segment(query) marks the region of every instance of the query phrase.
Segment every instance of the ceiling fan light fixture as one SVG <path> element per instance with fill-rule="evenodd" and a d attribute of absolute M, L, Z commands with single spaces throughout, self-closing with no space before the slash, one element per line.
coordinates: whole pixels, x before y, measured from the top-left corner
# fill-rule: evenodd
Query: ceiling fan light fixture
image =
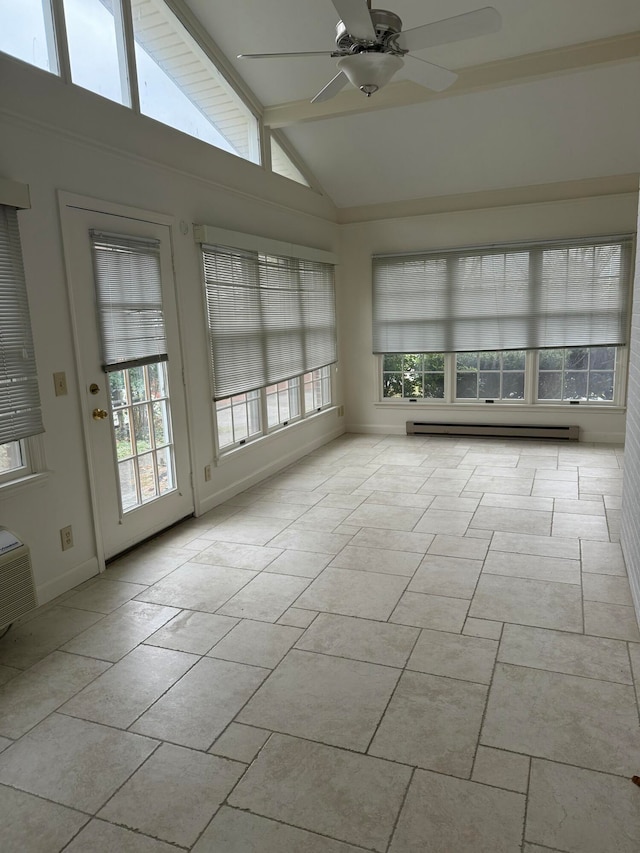
<path fill-rule="evenodd" d="M 369 97 L 388 83 L 396 72 L 405 65 L 403 59 L 396 54 L 381 52 L 362 52 L 343 57 L 337 62 L 337 66 L 346 76 L 353 85 Z"/>

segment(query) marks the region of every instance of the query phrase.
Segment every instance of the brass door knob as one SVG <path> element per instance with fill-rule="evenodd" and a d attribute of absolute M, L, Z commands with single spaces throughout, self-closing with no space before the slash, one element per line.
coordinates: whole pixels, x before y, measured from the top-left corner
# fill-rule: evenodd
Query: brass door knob
<path fill-rule="evenodd" d="M 99 408 L 95 408 L 92 413 L 93 420 L 99 420 L 107 418 L 109 414 L 106 410 Z"/>

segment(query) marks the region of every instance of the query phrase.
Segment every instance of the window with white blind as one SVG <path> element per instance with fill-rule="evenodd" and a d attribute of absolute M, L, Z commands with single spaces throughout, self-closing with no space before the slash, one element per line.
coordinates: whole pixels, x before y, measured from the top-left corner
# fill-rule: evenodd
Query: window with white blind
<path fill-rule="evenodd" d="M 0 481 L 28 471 L 27 465 L 25 440 L 44 431 L 42 420 L 37 374 L 16 209 L 11 206 L 0 204 Z"/>
<path fill-rule="evenodd" d="M 202 247 L 207 324 L 210 348 L 210 366 L 218 434 L 218 450 L 230 449 L 329 407 L 331 403 L 330 366 L 337 361 L 334 273 L 334 257 L 326 252 L 198 226 L 195 234 Z M 208 242 L 207 235 L 236 240 L 242 248 Z"/>
<path fill-rule="evenodd" d="M 528 245 L 456 250 L 405 255 L 382 255 L 373 257 L 373 353 L 469 352 L 625 345 L 627 341 L 632 238 L 622 236 Z"/>

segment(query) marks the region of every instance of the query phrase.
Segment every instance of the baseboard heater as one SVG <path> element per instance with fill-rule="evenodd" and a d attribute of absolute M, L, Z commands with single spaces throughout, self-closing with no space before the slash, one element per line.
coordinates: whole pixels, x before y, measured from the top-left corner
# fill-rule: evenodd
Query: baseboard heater
<path fill-rule="evenodd" d="M 511 425 L 485 424 L 438 423 L 419 421 L 406 421 L 406 435 L 460 435 L 511 438 L 524 438 L 545 439 L 579 441 L 579 426 Z"/>

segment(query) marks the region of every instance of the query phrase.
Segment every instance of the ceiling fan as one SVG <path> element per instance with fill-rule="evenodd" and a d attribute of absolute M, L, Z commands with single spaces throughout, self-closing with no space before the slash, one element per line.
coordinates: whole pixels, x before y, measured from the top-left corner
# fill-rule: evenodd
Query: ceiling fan
<path fill-rule="evenodd" d="M 371 0 L 331 0 L 341 18 L 336 27 L 336 49 L 332 51 L 246 54 L 237 55 L 242 59 L 263 59 L 326 56 L 337 58 L 338 72 L 313 99 L 312 103 L 324 102 L 334 96 L 349 82 L 369 97 L 387 84 L 397 72 L 403 69 L 403 76 L 435 91 L 443 91 L 455 81 L 458 74 L 415 56 L 409 52 L 496 32 L 501 28 L 501 15 L 492 7 L 486 7 L 404 31 L 401 20 L 395 13 L 380 9 L 371 9 Z M 410 60 L 405 67 L 405 58 Z"/>

